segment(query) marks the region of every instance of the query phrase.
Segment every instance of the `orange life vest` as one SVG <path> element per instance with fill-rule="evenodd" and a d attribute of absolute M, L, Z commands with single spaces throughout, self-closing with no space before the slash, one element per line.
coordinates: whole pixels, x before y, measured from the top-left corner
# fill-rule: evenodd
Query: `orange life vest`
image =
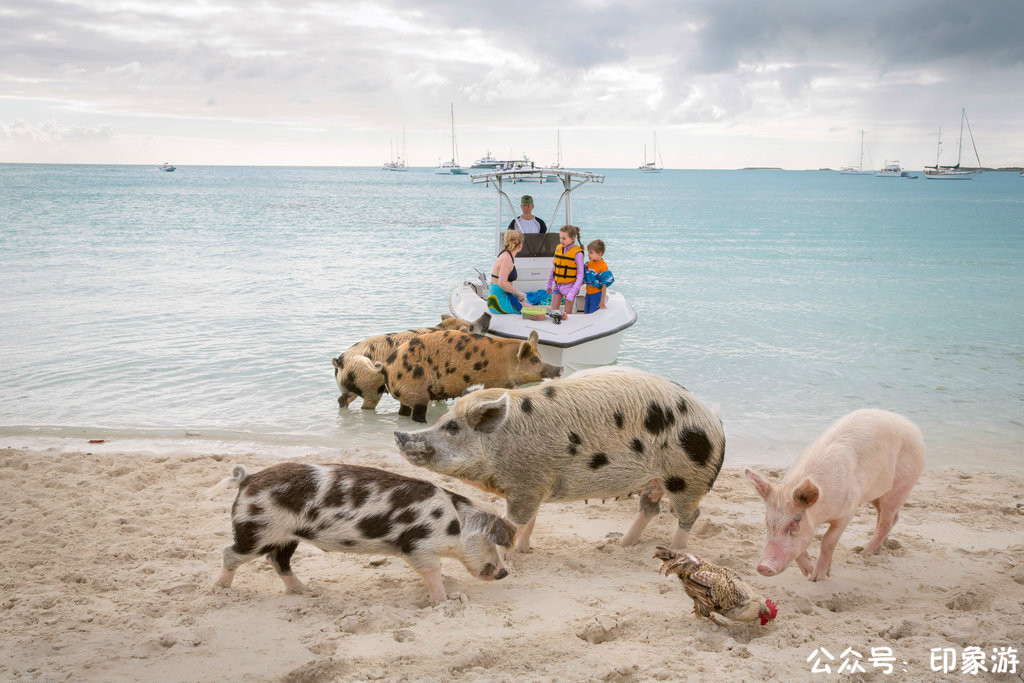
<path fill-rule="evenodd" d="M 585 266 L 585 269 L 594 271 L 594 272 L 599 274 L 608 271 L 608 266 L 602 257 L 597 261 L 588 261 Z M 586 294 L 594 294 L 602 291 L 602 287 L 596 287 L 588 284 L 586 287 Z"/>
<path fill-rule="evenodd" d="M 575 260 L 576 254 L 582 253 L 583 249 L 577 244 L 573 244 L 567 252 L 563 253 L 563 245 L 559 244 L 555 249 L 553 266 L 554 270 L 554 279 L 557 284 L 561 284 L 575 282 L 577 278 L 577 268 Z"/>

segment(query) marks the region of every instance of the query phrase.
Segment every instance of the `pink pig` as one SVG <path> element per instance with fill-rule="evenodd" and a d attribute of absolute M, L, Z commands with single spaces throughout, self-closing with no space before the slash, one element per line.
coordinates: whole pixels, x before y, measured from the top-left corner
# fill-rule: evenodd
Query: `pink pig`
<path fill-rule="evenodd" d="M 781 573 L 794 558 L 802 573 L 812 581 L 822 580 L 829 575 L 832 557 L 839 538 L 861 504 L 870 501 L 878 513 L 876 529 L 863 551 L 865 555 L 876 554 L 898 518 L 899 509 L 915 484 L 924 466 L 924 442 L 920 431 L 912 422 L 895 413 L 873 409 L 861 409 L 848 414 L 831 425 L 801 456 L 776 487 L 748 469 L 744 472 L 766 504 L 767 542 L 756 571 L 766 577 Z M 813 565 L 806 551 L 819 525 L 826 522 L 830 525 L 822 539 L 817 564 Z"/>

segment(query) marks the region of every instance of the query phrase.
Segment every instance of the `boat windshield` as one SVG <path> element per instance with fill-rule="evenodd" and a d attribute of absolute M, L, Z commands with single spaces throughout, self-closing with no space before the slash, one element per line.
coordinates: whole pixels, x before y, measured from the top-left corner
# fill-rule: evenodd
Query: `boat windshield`
<path fill-rule="evenodd" d="M 507 223 L 502 211 L 506 209 L 512 217 L 519 215 L 515 205 L 505 190 L 505 185 L 526 182 L 546 183 L 551 182 L 559 182 L 562 188 L 549 222 L 549 232 L 544 234 L 524 234 L 524 248 L 519 257 L 552 257 L 558 242 L 558 226 L 572 223 L 571 193 L 586 183 L 603 184 L 605 176 L 588 172 L 563 169 L 533 168 L 525 168 L 490 172 L 471 175 L 472 184 L 485 184 L 493 187 L 497 190 L 498 200 L 496 230 L 496 253 L 500 253 L 502 236 L 507 227 Z"/>

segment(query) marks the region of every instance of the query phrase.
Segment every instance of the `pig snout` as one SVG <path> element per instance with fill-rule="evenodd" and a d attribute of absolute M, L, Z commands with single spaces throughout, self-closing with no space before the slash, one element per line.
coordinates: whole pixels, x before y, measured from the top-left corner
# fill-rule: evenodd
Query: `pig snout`
<path fill-rule="evenodd" d="M 408 433 L 400 432 L 395 431 L 394 434 L 397 447 L 408 460 L 412 463 L 420 466 L 424 465 L 432 459 L 436 451 L 421 438 Z"/>
<path fill-rule="evenodd" d="M 563 368 L 560 366 L 556 366 L 548 364 L 545 364 L 542 374 L 544 378 L 555 378 L 559 377 L 563 375 Z"/>
<path fill-rule="evenodd" d="M 354 392 L 343 392 L 338 398 L 338 402 L 340 407 L 344 408 L 348 406 L 357 396 Z"/>
<path fill-rule="evenodd" d="M 500 565 L 496 567 L 494 564 L 487 563 L 479 575 L 479 578 L 486 580 L 500 580 L 510 575 L 506 568 Z"/>
<path fill-rule="evenodd" d="M 791 559 L 783 549 L 769 543 L 765 549 L 759 561 L 757 568 L 758 573 L 764 576 L 773 576 L 782 572 L 788 565 Z"/>

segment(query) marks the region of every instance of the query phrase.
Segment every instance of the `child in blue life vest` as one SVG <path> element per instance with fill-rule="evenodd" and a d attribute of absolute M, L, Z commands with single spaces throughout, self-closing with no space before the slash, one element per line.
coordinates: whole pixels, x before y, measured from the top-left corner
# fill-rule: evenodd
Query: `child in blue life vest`
<path fill-rule="evenodd" d="M 590 242 L 587 246 L 589 260 L 586 265 L 584 275 L 584 281 L 586 285 L 585 308 L 584 313 L 592 313 L 606 308 L 606 301 L 607 287 L 614 282 L 614 278 L 603 257 L 606 249 L 605 243 L 598 239 Z"/>
<path fill-rule="evenodd" d="M 583 284 L 584 272 L 584 252 L 580 238 L 580 229 L 573 225 L 564 225 L 560 230 L 560 243 L 555 250 L 552 269 L 548 279 L 546 290 L 552 294 L 551 311 L 558 311 L 564 297 L 564 316 L 568 317 L 573 310 L 575 298 Z"/>

